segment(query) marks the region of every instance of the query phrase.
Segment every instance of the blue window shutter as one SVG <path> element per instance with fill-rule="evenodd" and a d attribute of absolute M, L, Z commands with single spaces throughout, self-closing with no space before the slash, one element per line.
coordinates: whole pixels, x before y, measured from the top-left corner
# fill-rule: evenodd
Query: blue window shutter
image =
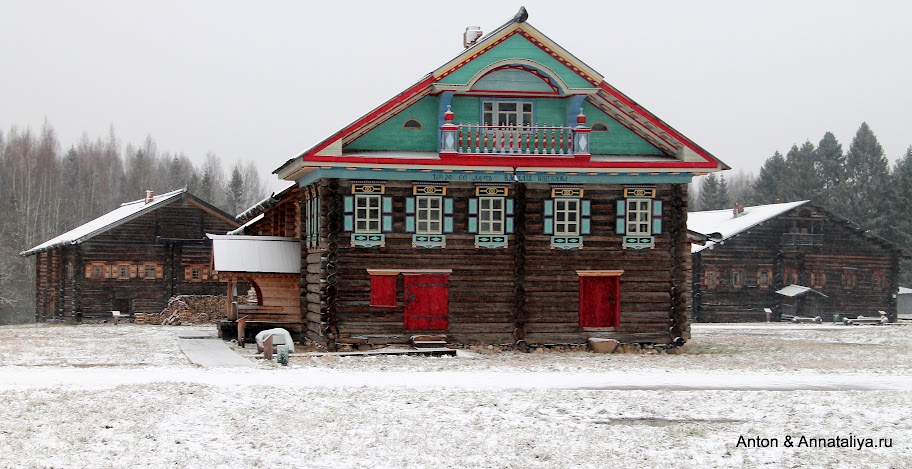
<path fill-rule="evenodd" d="M 545 199 L 543 207 L 543 233 L 547 235 L 552 235 L 554 231 L 553 228 L 553 215 L 554 199 Z"/>
<path fill-rule="evenodd" d="M 384 196 L 382 199 L 382 232 L 393 232 L 393 204 L 392 197 L 388 196 Z"/>
<path fill-rule="evenodd" d="M 416 201 L 415 197 L 406 197 L 405 202 L 405 228 L 406 232 L 415 232 L 416 211 L 415 206 Z"/>
<path fill-rule="evenodd" d="M 662 234 L 662 225 L 663 219 L 662 215 L 663 203 L 661 200 L 653 200 L 653 213 L 652 217 L 653 225 L 653 235 Z"/>
<path fill-rule="evenodd" d="M 587 235 L 591 234 L 591 201 L 583 198 L 580 202 L 580 235 Z"/>
<path fill-rule="evenodd" d="M 478 198 L 468 198 L 468 233 L 478 233 Z"/>
<path fill-rule="evenodd" d="M 616 201 L 616 234 L 626 234 L 626 199 L 620 199 Z"/>
<path fill-rule="evenodd" d="M 343 231 L 349 232 L 354 231 L 354 196 L 344 196 L 344 226 Z"/>
<path fill-rule="evenodd" d="M 505 233 L 513 233 L 514 229 L 514 199 L 505 199 Z"/>
<path fill-rule="evenodd" d="M 454 229 L 454 203 L 452 198 L 446 198 L 442 199 L 444 204 L 443 209 L 444 233 L 453 233 Z"/>

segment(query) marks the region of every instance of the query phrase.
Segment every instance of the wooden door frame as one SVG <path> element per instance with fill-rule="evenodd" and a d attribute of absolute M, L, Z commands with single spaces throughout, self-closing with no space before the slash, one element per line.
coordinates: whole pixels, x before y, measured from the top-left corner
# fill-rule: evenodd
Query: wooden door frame
<path fill-rule="evenodd" d="M 620 325 L 620 277 L 624 274 L 625 270 L 577 270 L 576 272 L 580 279 L 579 286 L 581 295 L 582 293 L 582 278 L 587 277 L 613 277 L 617 278 L 617 297 L 616 302 L 618 303 L 617 310 L 617 326 L 597 327 L 588 327 L 580 326 L 583 330 L 590 331 L 615 331 Z M 580 321 L 582 319 L 583 305 L 581 297 L 577 308 Z"/>

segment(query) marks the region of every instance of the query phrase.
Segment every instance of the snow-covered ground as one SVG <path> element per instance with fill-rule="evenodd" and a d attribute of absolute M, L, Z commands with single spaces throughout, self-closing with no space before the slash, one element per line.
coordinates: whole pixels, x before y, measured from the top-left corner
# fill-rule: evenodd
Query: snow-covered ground
<path fill-rule="evenodd" d="M 108 325 L 32 325 L 0 328 L 0 467 L 517 467 L 912 467 L 912 326 L 696 325 L 686 354 L 599 355 L 582 352 L 552 351 L 527 354 L 476 348 L 461 350 L 458 357 L 373 356 L 369 357 L 293 357 L 288 368 L 254 359 L 252 347 L 235 350 L 258 365 L 249 369 L 201 369 L 191 364 L 181 352 L 178 333 L 214 331 L 208 328 Z M 853 447 L 803 447 L 801 437 L 819 442 Z M 744 447 L 760 438 L 772 448 Z"/>

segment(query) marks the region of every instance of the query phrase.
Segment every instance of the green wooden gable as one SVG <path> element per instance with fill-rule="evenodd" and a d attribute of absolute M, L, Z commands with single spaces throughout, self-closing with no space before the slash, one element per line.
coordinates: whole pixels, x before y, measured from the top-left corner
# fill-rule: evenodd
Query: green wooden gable
<path fill-rule="evenodd" d="M 596 87 L 521 35 L 514 34 L 452 73 L 441 79 L 438 83 L 449 84 L 467 84 L 481 71 L 498 62 L 505 61 L 509 62 L 518 58 L 541 64 L 557 74 L 560 79 L 572 88 L 592 88 Z"/>
<path fill-rule="evenodd" d="M 515 174 L 526 165 L 538 173 L 543 168 L 600 174 L 656 174 L 707 173 L 729 167 L 605 81 L 601 75 L 526 22 L 525 9 L 519 15 L 487 35 L 468 41 L 465 50 L 402 92 L 277 169 L 280 177 L 292 180 L 317 171 L 369 164 L 376 170 L 395 167 L 399 171 L 405 170 L 403 163 L 426 172 L 454 166 L 477 168 L 512 166 Z"/>
<path fill-rule="evenodd" d="M 345 153 L 372 151 L 437 152 L 439 128 L 439 96 L 427 96 L 343 147 Z M 607 127 L 607 131 L 594 130 L 591 134 L 591 153 L 599 155 L 664 155 L 660 150 L 588 102 L 584 102 L 583 106 L 589 125 L 601 123 Z M 556 125 L 566 125 L 568 110 L 568 98 L 524 98 L 534 102 L 534 118 L 537 123 Z M 481 103 L 486 97 L 456 95 L 452 98 L 451 109 L 455 114 L 457 123 L 478 123 L 481 119 Z"/>
<path fill-rule="evenodd" d="M 437 151 L 439 129 L 438 116 L 438 107 L 439 97 L 428 95 L 362 136 L 343 147 L 343 152 L 372 151 L 406 151 L 433 152 Z"/>

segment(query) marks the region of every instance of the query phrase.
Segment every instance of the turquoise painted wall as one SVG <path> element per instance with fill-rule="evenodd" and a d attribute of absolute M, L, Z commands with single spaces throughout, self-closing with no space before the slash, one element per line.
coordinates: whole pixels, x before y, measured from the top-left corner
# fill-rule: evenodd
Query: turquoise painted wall
<path fill-rule="evenodd" d="M 466 84 L 482 69 L 493 63 L 504 59 L 517 58 L 525 59 L 537 62 L 551 69 L 572 88 L 593 88 L 594 86 L 532 43 L 517 33 L 440 81 L 441 83 L 454 84 Z"/>
<path fill-rule="evenodd" d="M 429 96 L 420 100 L 405 110 L 345 147 L 344 152 L 361 151 L 409 151 L 436 152 L 438 148 L 439 119 L 438 114 L 438 96 Z M 609 127 L 609 132 L 591 132 L 591 145 L 592 154 L 640 155 L 664 155 L 661 151 L 586 101 L 583 105 L 589 126 L 601 121 Z M 568 105 L 568 98 L 534 98 L 534 121 L 540 124 L 557 125 L 567 125 Z M 481 122 L 481 101 L 487 99 L 474 96 L 454 96 L 451 105 L 457 123 L 474 124 Z M 410 119 L 415 119 L 422 123 L 422 129 L 411 129 L 403 128 L 403 124 Z"/>
<path fill-rule="evenodd" d="M 583 105 L 584 113 L 587 118 L 587 125 L 591 127 L 594 123 L 601 122 L 608 126 L 608 132 L 591 132 L 590 148 L 592 154 L 643 155 L 650 155 L 663 156 L 663 152 L 586 101 Z"/>
<path fill-rule="evenodd" d="M 392 150 L 433 152 L 437 152 L 439 126 L 437 117 L 438 105 L 438 97 L 428 95 L 395 116 L 343 148 L 343 152 L 354 151 L 388 151 Z M 417 119 L 422 125 L 422 129 L 403 128 L 404 123 L 410 119 Z"/>

